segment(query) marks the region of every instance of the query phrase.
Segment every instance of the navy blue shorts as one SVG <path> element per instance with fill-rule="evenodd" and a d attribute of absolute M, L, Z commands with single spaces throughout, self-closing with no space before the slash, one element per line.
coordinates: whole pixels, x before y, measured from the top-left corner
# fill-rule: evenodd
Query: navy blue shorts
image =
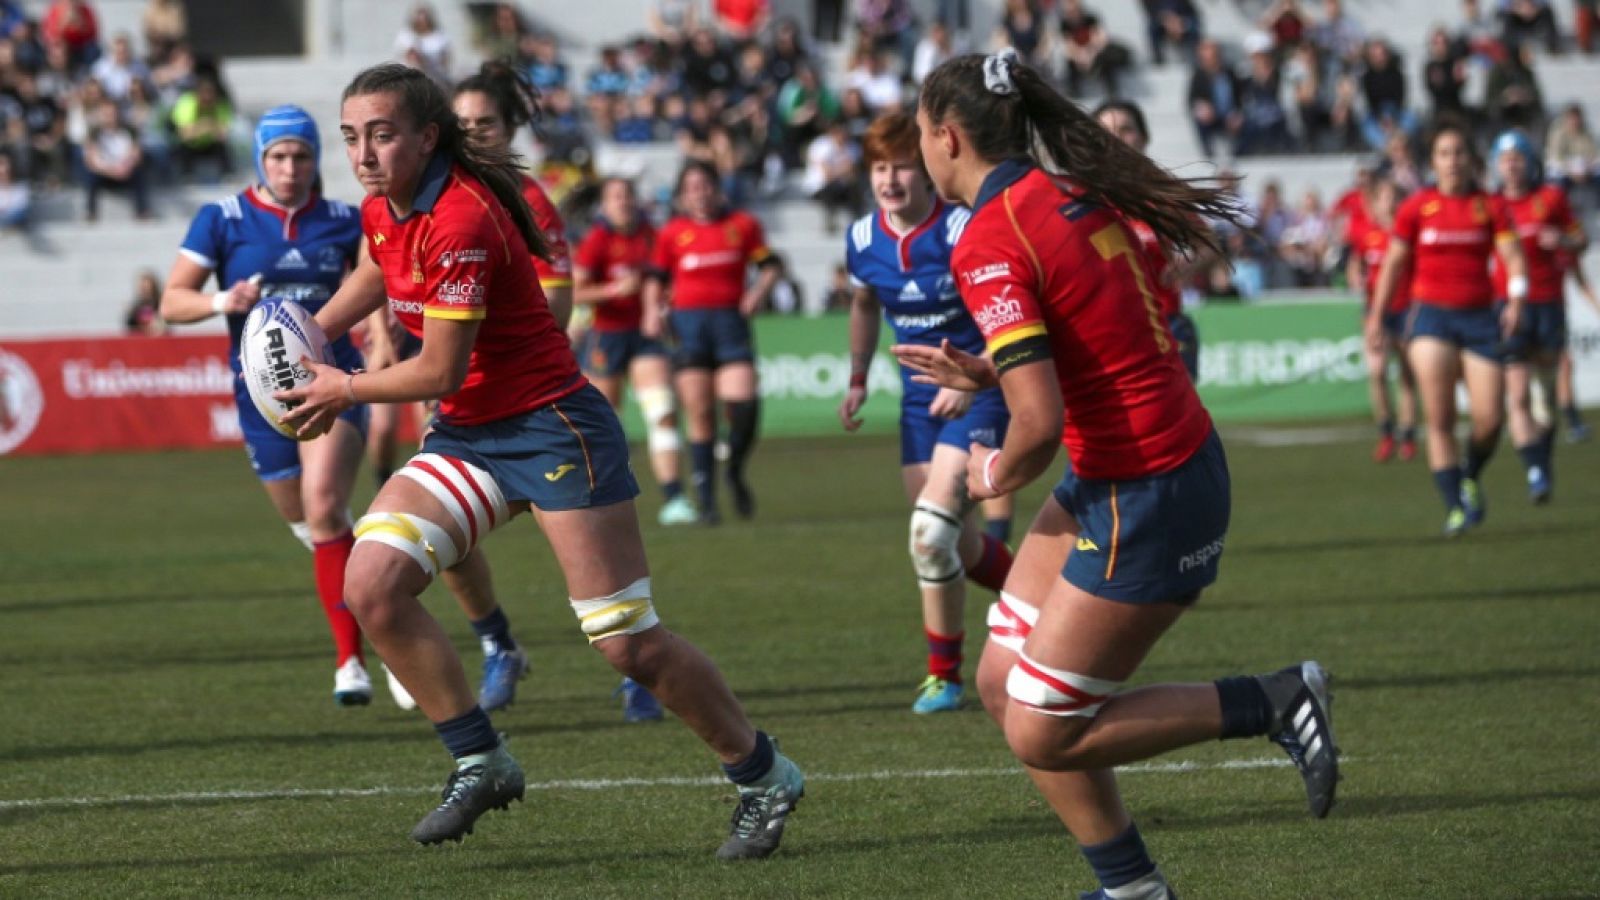
<path fill-rule="evenodd" d="M 1200 344 L 1197 327 L 1192 318 L 1184 313 L 1180 312 L 1168 318 L 1169 329 L 1177 342 L 1180 357 L 1192 380 L 1197 382 Z"/>
<path fill-rule="evenodd" d="M 426 437 L 420 450 L 457 458 L 490 472 L 508 501 L 526 501 L 543 511 L 558 511 L 607 506 L 634 498 L 641 492 L 630 467 L 625 432 L 611 407 L 594 386 L 587 385 L 572 394 L 526 413 L 479 425 L 457 425 L 438 421 Z"/>
<path fill-rule="evenodd" d="M 1443 341 L 1473 354 L 1495 362 L 1503 361 L 1504 351 L 1498 316 L 1494 308 L 1464 309 L 1445 308 L 1414 300 L 1406 323 L 1405 340 L 1409 342 L 1418 338 L 1428 337 Z"/>
<path fill-rule="evenodd" d="M 1506 360 L 1523 363 L 1537 356 L 1552 357 L 1560 352 L 1566 345 L 1568 337 L 1564 302 L 1557 301 L 1542 303 L 1524 303 L 1517 330 L 1503 344 Z"/>
<path fill-rule="evenodd" d="M 953 446 L 966 453 L 973 442 L 990 447 L 999 447 L 1004 439 L 1009 421 L 1009 414 L 999 388 L 976 392 L 967 413 L 959 419 L 943 419 L 930 414 L 929 405 L 937 392 L 908 389 L 902 399 L 900 422 L 901 466 L 930 462 L 937 444 Z"/>
<path fill-rule="evenodd" d="M 1216 581 L 1230 517 L 1230 480 L 1225 453 L 1215 430 L 1188 460 L 1169 472 L 1131 481 L 1078 479 L 1069 467 L 1052 495 L 1079 522 L 1080 530 L 1075 549 L 1069 555 L 1061 574 L 1071 584 L 1097 597 L 1129 603 L 1192 602 L 1201 590 Z"/>
<path fill-rule="evenodd" d="M 247 456 L 258 478 L 265 482 L 285 480 L 299 477 L 302 472 L 299 450 L 300 442 L 283 435 L 270 425 L 255 406 L 241 377 L 236 373 L 233 385 L 236 407 Z M 360 353 L 346 337 L 332 344 L 336 365 L 347 372 L 362 368 L 363 361 Z M 357 403 L 338 417 L 355 425 L 364 443 L 368 429 L 369 406 Z"/>
<path fill-rule="evenodd" d="M 1406 339 L 1406 332 L 1409 315 L 1408 310 L 1394 313 L 1386 313 L 1381 316 L 1381 327 L 1384 333 L 1388 335 L 1395 344 L 1403 344 Z"/>
<path fill-rule="evenodd" d="M 673 361 L 677 368 L 715 369 L 727 364 L 754 361 L 754 341 L 749 320 L 736 309 L 673 311 L 670 315 L 670 326 L 676 342 Z"/>
<path fill-rule="evenodd" d="M 624 375 L 634 359 L 646 356 L 668 356 L 668 351 L 665 345 L 658 340 L 644 337 L 639 330 L 621 331 L 603 331 L 592 329 L 583 337 L 578 358 L 586 374 L 592 377 L 609 378 Z"/>

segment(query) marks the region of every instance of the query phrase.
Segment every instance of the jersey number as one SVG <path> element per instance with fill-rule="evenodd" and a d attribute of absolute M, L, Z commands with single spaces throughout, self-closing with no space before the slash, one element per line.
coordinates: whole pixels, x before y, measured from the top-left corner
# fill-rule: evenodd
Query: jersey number
<path fill-rule="evenodd" d="M 1160 308 L 1146 281 L 1145 269 L 1128 240 L 1127 232 L 1120 223 L 1113 223 L 1094 233 L 1089 240 L 1104 260 L 1111 261 L 1120 256 L 1125 256 L 1143 300 L 1159 351 L 1166 354 L 1171 348 L 1171 340 L 1162 319 Z"/>

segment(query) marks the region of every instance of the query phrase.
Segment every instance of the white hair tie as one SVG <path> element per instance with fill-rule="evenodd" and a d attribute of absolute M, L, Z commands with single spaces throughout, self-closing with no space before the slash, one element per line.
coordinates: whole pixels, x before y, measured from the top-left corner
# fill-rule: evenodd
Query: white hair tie
<path fill-rule="evenodd" d="M 1017 89 L 1012 78 L 1012 68 L 1020 58 L 1013 47 L 1007 47 L 985 58 L 983 66 L 985 87 L 989 92 L 999 95 L 1008 95 L 1016 93 Z"/>

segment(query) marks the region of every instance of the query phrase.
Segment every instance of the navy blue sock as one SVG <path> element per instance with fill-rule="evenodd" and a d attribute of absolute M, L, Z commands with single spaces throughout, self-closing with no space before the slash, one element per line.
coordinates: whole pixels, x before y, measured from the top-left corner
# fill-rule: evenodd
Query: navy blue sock
<path fill-rule="evenodd" d="M 1395 428 L 1395 424 L 1393 419 L 1387 419 L 1379 424 L 1378 428 L 1381 437 L 1393 437 Z"/>
<path fill-rule="evenodd" d="M 1525 469 L 1531 470 L 1541 465 L 1540 456 L 1541 445 L 1537 443 L 1520 446 L 1515 449 Z"/>
<path fill-rule="evenodd" d="M 1007 517 L 1002 519 L 987 519 L 985 525 L 985 533 L 1002 543 L 1009 544 L 1012 531 L 1012 519 Z"/>
<path fill-rule="evenodd" d="M 1454 466 L 1446 469 L 1436 470 L 1432 473 L 1436 486 L 1444 500 L 1447 510 L 1454 510 L 1461 506 L 1460 493 L 1463 472 L 1460 467 Z"/>
<path fill-rule="evenodd" d="M 1409 426 L 1400 429 L 1400 438 L 1403 443 L 1414 443 L 1416 439 L 1416 426 Z"/>
<path fill-rule="evenodd" d="M 1576 405 L 1568 405 L 1561 408 L 1567 422 L 1568 428 L 1580 428 L 1583 424 L 1582 418 Z"/>
<path fill-rule="evenodd" d="M 1552 427 L 1545 430 L 1536 445 L 1538 449 L 1540 462 L 1547 472 L 1553 467 L 1553 452 L 1555 441 L 1556 429 Z"/>
<path fill-rule="evenodd" d="M 726 403 L 726 412 L 729 422 L 729 446 L 728 469 L 731 479 L 742 480 L 746 463 L 756 442 L 759 428 L 760 399 L 744 400 Z"/>
<path fill-rule="evenodd" d="M 1476 441 L 1469 441 L 1466 462 L 1463 471 L 1464 477 L 1475 480 L 1479 478 L 1482 471 L 1494 454 L 1498 444 L 1498 432 L 1493 439 L 1480 443 Z"/>
<path fill-rule="evenodd" d="M 509 622 L 502 608 L 497 606 L 494 612 L 483 618 L 470 623 L 473 630 L 480 640 L 486 656 L 501 652 L 509 652 L 517 648 L 511 636 Z"/>
<path fill-rule="evenodd" d="M 1114 889 L 1149 875 L 1156 867 L 1149 855 L 1136 824 L 1130 824 L 1127 830 L 1118 836 L 1102 843 L 1082 846 L 1081 851 L 1104 887 Z"/>
<path fill-rule="evenodd" d="M 723 764 L 722 768 L 729 780 L 738 785 L 747 785 L 755 783 L 766 776 L 771 770 L 775 760 L 775 750 L 768 736 L 764 732 L 757 730 L 755 737 L 755 744 L 750 754 L 741 761 L 731 764 Z"/>
<path fill-rule="evenodd" d="M 681 481 L 675 479 L 670 481 L 664 482 L 660 485 L 664 500 L 669 501 L 675 500 L 683 494 Z"/>
<path fill-rule="evenodd" d="M 1234 738 L 1255 737 L 1267 734 L 1271 727 L 1273 712 L 1270 700 L 1257 678 L 1249 676 L 1233 676 L 1218 679 L 1214 683 L 1218 693 L 1222 717 L 1222 727 L 1219 739 L 1225 740 Z"/>
<path fill-rule="evenodd" d="M 696 489 L 702 511 L 708 511 L 715 508 L 715 442 L 690 442 L 691 472 L 691 479 Z"/>
<path fill-rule="evenodd" d="M 434 724 L 435 730 L 451 755 L 457 759 L 474 754 L 485 753 L 495 748 L 499 740 L 488 716 L 481 707 L 475 705 L 471 710 L 453 719 Z"/>

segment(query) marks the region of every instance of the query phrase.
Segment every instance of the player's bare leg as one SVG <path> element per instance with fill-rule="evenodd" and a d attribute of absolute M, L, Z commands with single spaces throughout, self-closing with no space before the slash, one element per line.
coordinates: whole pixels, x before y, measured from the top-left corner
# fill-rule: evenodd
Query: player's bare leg
<path fill-rule="evenodd" d="M 1468 394 L 1471 431 L 1462 472 L 1462 503 L 1470 524 L 1477 524 L 1485 518 L 1486 499 L 1479 483 L 1480 474 L 1497 449 L 1505 420 L 1505 367 L 1500 361 L 1487 359 L 1472 353 L 1462 352 L 1461 370 Z"/>
<path fill-rule="evenodd" d="M 1463 477 L 1458 446 L 1454 432 L 1456 420 L 1455 387 L 1461 371 L 1460 364 L 1461 351 L 1452 344 L 1430 337 L 1412 339 L 1407 348 L 1407 354 L 1417 378 L 1418 392 L 1426 422 L 1428 464 L 1447 511 L 1444 533 L 1452 537 L 1463 533 L 1470 524 L 1462 501 Z"/>
<path fill-rule="evenodd" d="M 1554 439 L 1560 414 L 1556 407 L 1555 390 L 1559 358 L 1551 354 L 1537 354 L 1530 360 L 1508 363 L 1505 367 L 1505 385 L 1508 403 L 1508 424 L 1512 443 L 1524 466 L 1531 500 L 1537 504 L 1548 502 L 1553 489 L 1553 453 Z M 1549 426 L 1541 425 L 1534 416 L 1532 401 L 1532 386 L 1535 380 L 1539 382 L 1549 414 Z"/>

